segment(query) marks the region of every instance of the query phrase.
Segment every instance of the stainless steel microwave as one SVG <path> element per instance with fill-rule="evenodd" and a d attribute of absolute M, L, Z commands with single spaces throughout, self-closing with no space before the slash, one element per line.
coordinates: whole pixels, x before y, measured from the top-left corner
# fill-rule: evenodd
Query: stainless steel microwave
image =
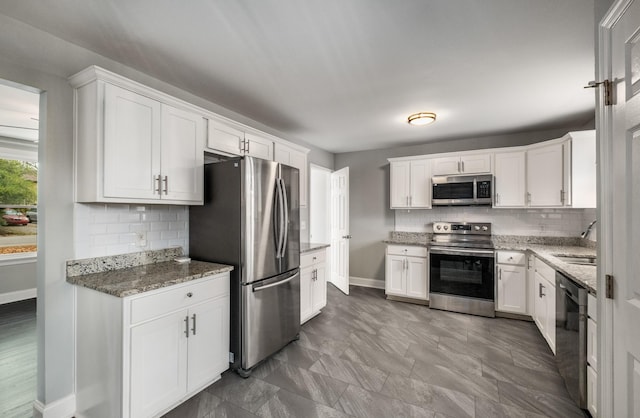
<path fill-rule="evenodd" d="M 493 175 L 458 175 L 456 176 L 440 176 L 432 178 L 432 206 L 465 205 L 492 205 L 492 189 Z"/>

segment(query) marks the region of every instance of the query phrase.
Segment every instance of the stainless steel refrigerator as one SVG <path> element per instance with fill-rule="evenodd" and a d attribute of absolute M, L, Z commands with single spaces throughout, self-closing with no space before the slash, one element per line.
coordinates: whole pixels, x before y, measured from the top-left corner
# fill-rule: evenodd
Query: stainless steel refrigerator
<path fill-rule="evenodd" d="M 242 157 L 205 165 L 204 184 L 205 189 L 204 206 L 191 206 L 189 220 L 189 255 L 194 259 L 233 265 L 234 269 L 231 273 L 231 292 L 230 361 L 239 374 L 246 377 L 254 366 L 298 337 L 300 328 L 300 312 L 299 173 L 298 169 L 274 162 L 251 157 Z"/>

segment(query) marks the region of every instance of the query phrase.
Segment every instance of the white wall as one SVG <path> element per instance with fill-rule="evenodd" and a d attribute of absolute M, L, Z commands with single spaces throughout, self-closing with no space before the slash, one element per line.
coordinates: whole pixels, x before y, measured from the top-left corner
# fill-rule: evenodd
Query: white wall
<path fill-rule="evenodd" d="M 29 260 L 31 261 L 14 263 L 0 266 L 0 304 L 13 302 L 19 300 L 35 297 L 35 293 L 37 285 L 37 262 L 34 260 Z"/>

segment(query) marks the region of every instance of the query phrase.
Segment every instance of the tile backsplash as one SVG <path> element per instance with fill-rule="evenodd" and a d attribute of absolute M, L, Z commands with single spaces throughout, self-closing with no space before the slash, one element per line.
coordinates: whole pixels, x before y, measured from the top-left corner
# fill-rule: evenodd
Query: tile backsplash
<path fill-rule="evenodd" d="M 492 222 L 492 234 L 501 235 L 510 235 L 566 237 L 578 237 L 595 218 L 596 214 L 596 209 L 495 209 L 484 207 L 466 207 L 440 207 L 429 210 L 395 210 L 395 230 L 411 232 L 431 232 L 431 224 L 436 221 Z M 595 228 L 590 235 L 590 239 L 595 240 Z"/>
<path fill-rule="evenodd" d="M 75 259 L 113 255 L 174 247 L 179 246 L 184 249 L 184 253 L 188 255 L 188 225 L 189 213 L 188 206 L 160 205 L 108 204 L 85 204 L 75 203 L 74 208 Z"/>

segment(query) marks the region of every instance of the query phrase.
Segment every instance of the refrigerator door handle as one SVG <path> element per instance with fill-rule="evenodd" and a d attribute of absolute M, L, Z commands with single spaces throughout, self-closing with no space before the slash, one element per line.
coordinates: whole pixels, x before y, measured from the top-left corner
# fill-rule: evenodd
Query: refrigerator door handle
<path fill-rule="evenodd" d="M 252 288 L 253 292 L 256 292 L 264 290 L 284 284 L 294 279 L 297 275 L 297 273 L 296 273 L 283 280 L 273 283 L 266 285 L 254 287 Z"/>
<path fill-rule="evenodd" d="M 276 189 L 278 206 L 277 210 L 278 214 L 278 221 L 277 225 L 278 231 L 278 237 L 276 251 L 276 258 L 283 258 L 283 249 L 282 249 L 284 242 L 284 224 L 283 226 L 285 215 L 284 200 L 284 196 L 280 179 L 276 179 Z"/>
<path fill-rule="evenodd" d="M 283 238 L 281 252 L 281 257 L 284 257 L 287 245 L 288 236 L 289 214 L 289 206 L 285 183 L 281 177 L 279 180 L 281 184 L 281 188 L 283 196 L 284 205 L 283 208 L 284 215 L 283 230 Z"/>

